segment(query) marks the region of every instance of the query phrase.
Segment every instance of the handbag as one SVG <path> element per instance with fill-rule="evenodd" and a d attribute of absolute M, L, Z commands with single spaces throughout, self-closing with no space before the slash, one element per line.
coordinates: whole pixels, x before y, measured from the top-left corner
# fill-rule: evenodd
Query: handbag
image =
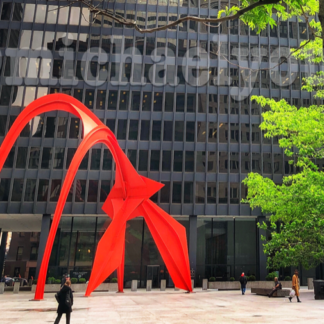
<path fill-rule="evenodd" d="M 295 291 L 293 288 L 290 292 L 289 296 L 292 298 L 295 297 Z"/>
<path fill-rule="evenodd" d="M 55 295 L 56 302 L 57 301 L 59 304 L 59 297 L 57 292 Z"/>

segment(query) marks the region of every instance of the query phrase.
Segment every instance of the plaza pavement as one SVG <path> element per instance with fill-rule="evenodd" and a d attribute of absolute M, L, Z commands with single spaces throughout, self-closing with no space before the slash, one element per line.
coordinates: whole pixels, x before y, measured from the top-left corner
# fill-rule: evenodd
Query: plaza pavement
<path fill-rule="evenodd" d="M 249 289 L 243 297 L 240 291 L 217 291 L 213 290 L 203 291 L 197 288 L 193 294 L 188 294 L 181 291 L 167 290 L 163 292 L 153 290 L 149 293 L 142 289 L 135 292 L 126 289 L 124 294 L 110 293 L 93 293 L 92 297 L 87 298 L 79 294 L 74 294 L 74 305 L 71 320 L 71 324 L 121 323 L 126 324 L 145 323 L 159 324 L 234 323 L 324 323 L 324 300 L 314 300 L 314 293 L 305 289 L 301 290 L 301 303 L 297 303 L 295 298 L 291 304 L 287 298 L 270 298 L 251 294 Z M 29 300 L 33 298 L 32 293 L 22 292 L 15 296 L 11 291 L 0 296 L 0 324 L 6 324 L 13 323 L 18 324 L 22 323 L 26 324 L 55 323 L 57 303 L 53 294 L 45 294 L 44 301 L 34 302 Z M 60 322 L 65 324 L 65 314 Z"/>

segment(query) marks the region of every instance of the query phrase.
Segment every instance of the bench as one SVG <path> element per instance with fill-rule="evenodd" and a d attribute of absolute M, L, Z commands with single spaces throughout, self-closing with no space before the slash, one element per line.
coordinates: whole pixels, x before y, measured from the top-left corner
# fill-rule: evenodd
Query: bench
<path fill-rule="evenodd" d="M 251 293 L 254 293 L 258 295 L 268 296 L 271 293 L 272 289 L 266 288 L 251 288 Z M 289 296 L 291 289 L 283 288 L 284 289 L 277 290 L 277 291 L 273 293 L 272 297 L 289 297 Z"/>

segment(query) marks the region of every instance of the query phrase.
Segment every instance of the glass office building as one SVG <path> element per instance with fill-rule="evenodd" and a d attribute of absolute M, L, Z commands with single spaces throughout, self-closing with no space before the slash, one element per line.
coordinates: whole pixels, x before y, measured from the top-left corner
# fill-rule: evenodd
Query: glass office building
<path fill-rule="evenodd" d="M 271 64 L 308 37 L 307 24 L 294 18 L 262 31 L 260 35 L 237 20 L 219 25 L 188 21 L 166 30 L 143 34 L 99 14 L 95 16 L 77 2 L 69 6 L 63 1 L 1 1 L 0 38 L 1 63 L 0 108 L 0 141 L 4 137 L 17 116 L 25 106 L 37 98 L 52 93 L 64 93 L 75 97 L 96 114 L 115 134 L 121 147 L 140 174 L 163 183 L 165 187 L 151 199 L 186 227 L 192 275 L 198 286 L 203 278 L 215 277 L 219 280 L 228 280 L 244 271 L 263 280 L 266 274 L 266 260 L 262 252 L 261 233 L 255 223 L 266 218 L 257 210 L 252 210 L 240 201 L 246 196 L 246 189 L 241 182 L 249 172 L 257 172 L 280 183 L 283 175 L 295 172 L 278 145 L 278 139 L 266 139 L 259 128 L 261 117 L 261 107 L 250 100 L 251 95 L 261 95 L 277 99 L 284 98 L 297 106 L 308 105 L 315 102 L 309 93 L 300 90 L 303 77 L 316 70 L 314 66 L 288 58 L 278 69 L 268 70 Z M 61 112 L 51 112 L 34 118 L 24 129 L 9 156 L 1 173 L 0 190 L 0 213 L 25 217 L 53 214 L 63 181 L 72 158 L 82 139 L 82 125 L 77 117 Z M 113 184 L 115 171 L 113 159 L 108 149 L 99 145 L 92 148 L 84 158 L 68 197 L 50 262 L 50 272 L 57 277 L 64 272 L 89 274 L 97 243 L 110 221 L 100 209 Z M 228 5 L 228 1 L 118 0 L 97 3 L 120 17 L 135 21 L 140 28 L 151 28 L 163 26 L 184 16 L 217 17 L 218 10 Z M 126 241 L 125 285 L 136 278 L 144 286 L 146 279 L 168 279 L 168 274 L 145 223 L 141 217 L 128 222 Z"/>

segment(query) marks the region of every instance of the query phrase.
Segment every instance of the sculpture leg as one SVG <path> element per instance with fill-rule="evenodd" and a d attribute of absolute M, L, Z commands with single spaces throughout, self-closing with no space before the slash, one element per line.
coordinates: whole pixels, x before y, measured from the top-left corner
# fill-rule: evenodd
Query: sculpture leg
<path fill-rule="evenodd" d="M 55 237 L 60 220 L 64 207 L 67 198 L 72 184 L 80 164 L 83 158 L 89 149 L 94 145 L 93 141 L 97 139 L 93 135 L 93 133 L 89 133 L 84 139 L 81 143 L 75 154 L 73 158 L 70 166 L 65 178 L 56 208 L 50 230 L 44 253 L 41 265 L 36 288 L 34 300 L 40 300 L 44 298 L 44 292 L 45 284 L 49 261 Z"/>
<path fill-rule="evenodd" d="M 175 220 L 175 219 L 165 212 L 150 200 L 146 200 L 141 206 L 143 210 L 142 214 L 146 222 L 154 240 L 176 287 L 182 289 L 192 292 L 188 253 L 186 234 L 185 228 Z"/>
<path fill-rule="evenodd" d="M 117 213 L 113 215 L 113 219 L 110 225 L 102 237 L 98 244 L 90 278 L 85 295 L 88 296 L 114 271 L 120 267 L 124 253 L 125 242 L 124 244 L 125 236 L 126 222 L 129 216 L 139 205 L 144 200 L 141 198 L 127 198 L 123 203 L 122 207 L 118 211 Z"/>
<path fill-rule="evenodd" d="M 122 259 L 121 263 L 117 270 L 118 286 L 118 291 L 119 293 L 123 293 L 124 277 L 124 273 L 125 255 L 125 242 L 124 240 L 124 245 Z"/>

